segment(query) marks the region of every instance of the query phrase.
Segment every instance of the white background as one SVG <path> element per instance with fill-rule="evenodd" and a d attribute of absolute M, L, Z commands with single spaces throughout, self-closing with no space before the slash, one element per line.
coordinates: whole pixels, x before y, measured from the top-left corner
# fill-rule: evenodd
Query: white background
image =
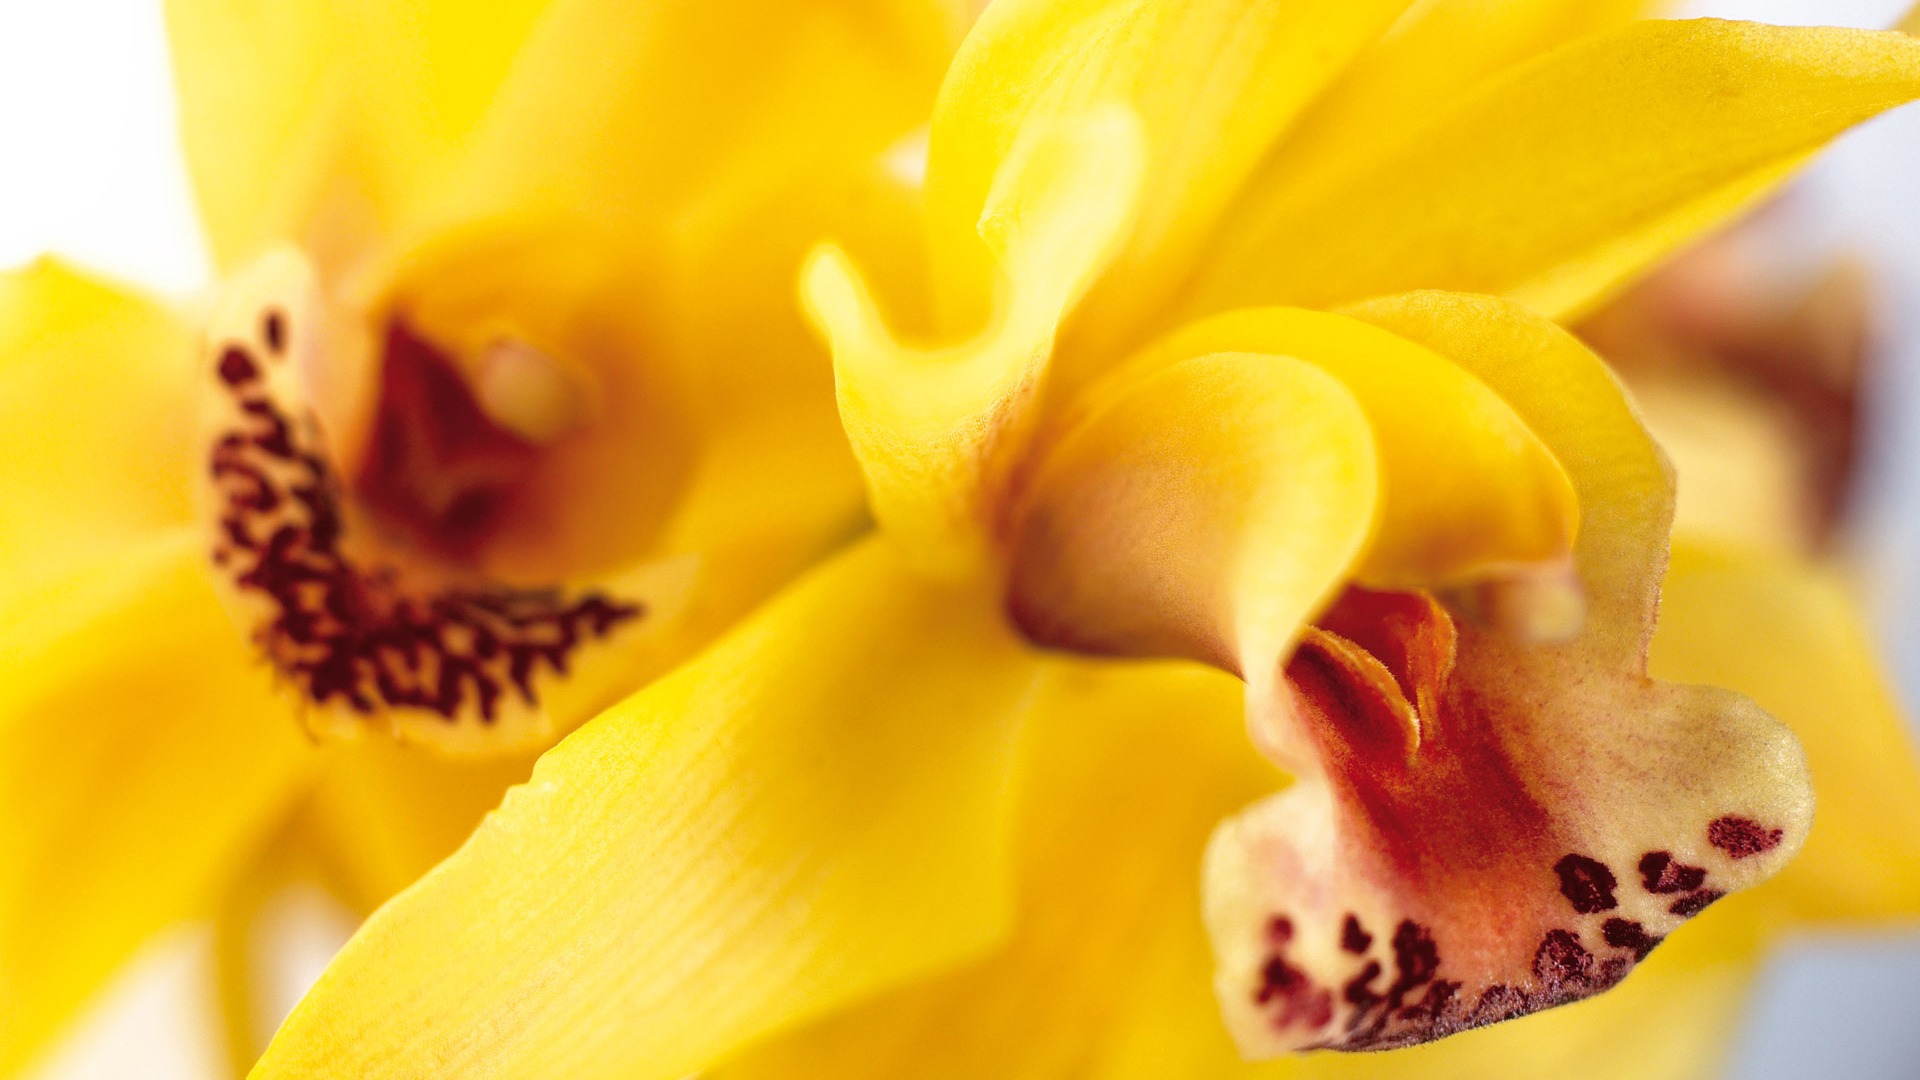
<path fill-rule="evenodd" d="M 171 92 L 158 0 L 0 0 L 0 268 L 49 250 L 160 292 L 184 296 L 203 286 L 209 273 L 174 140 Z M 1920 105 L 1850 134 L 1811 172 L 1801 199 L 1805 224 L 1819 244 L 1866 253 L 1881 271 L 1886 339 L 1871 407 L 1869 475 L 1860 497 L 1861 553 L 1876 573 L 1875 597 L 1885 646 L 1911 701 L 1920 695 L 1920 474 L 1908 465 L 1920 456 L 1920 220 L 1920 112 Z M 1920 933 L 1895 937 L 1827 935 L 1775 953 L 1758 991 L 1731 1073 L 1739 1080 L 1815 1077 L 1920 1078 Z M 204 929 L 187 929 L 156 943 L 100 1000 L 43 1071 L 40 1080 L 138 1077 L 168 1080 L 223 1076 L 221 1056 L 196 1011 L 208 986 Z M 1697 0 L 1690 13 L 1812 24 L 1888 26 L 1903 8 L 1900 0 Z M 282 915 L 303 945 L 286 993 L 323 963 L 342 926 L 316 897 L 297 895 L 285 899 Z"/>

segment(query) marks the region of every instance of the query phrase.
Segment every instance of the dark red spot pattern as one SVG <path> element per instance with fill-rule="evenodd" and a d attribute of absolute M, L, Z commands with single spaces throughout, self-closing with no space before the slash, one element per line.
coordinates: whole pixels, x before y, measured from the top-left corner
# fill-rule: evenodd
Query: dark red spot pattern
<path fill-rule="evenodd" d="M 1708 841 L 1733 859 L 1743 859 L 1769 851 L 1780 844 L 1783 838 L 1783 831 L 1778 828 L 1769 829 L 1752 819 L 1736 815 L 1725 815 L 1714 820 L 1708 826 Z"/>
<path fill-rule="evenodd" d="M 1707 873 L 1704 868 L 1679 863 L 1668 851 L 1651 851 L 1643 855 L 1639 861 L 1638 867 L 1645 890 L 1650 893 L 1660 895 L 1697 890 L 1704 883 Z"/>
<path fill-rule="evenodd" d="M 1356 915 L 1348 914 L 1343 924 L 1342 937 L 1342 946 L 1345 951 L 1357 955 L 1364 955 L 1370 947 L 1373 939 L 1371 934 L 1365 931 Z"/>
<path fill-rule="evenodd" d="M 1568 854 L 1558 861 L 1553 868 L 1559 880 L 1560 891 L 1577 913 L 1587 914 L 1609 910 L 1617 906 L 1614 890 L 1618 882 L 1609 868 L 1596 860 L 1577 854 Z"/>
<path fill-rule="evenodd" d="M 343 523 L 339 484 L 306 417 L 297 426 L 262 386 L 258 361 L 236 343 L 221 349 L 216 371 L 237 407 L 232 428 L 219 435 L 211 448 L 209 470 L 221 504 L 212 556 L 239 591 L 268 600 L 272 615 L 254 630 L 256 639 L 277 668 L 317 704 L 337 703 L 365 716 L 390 708 L 418 709 L 455 721 L 469 706 L 485 724 L 495 721 L 508 690 L 530 707 L 536 703 L 535 677 L 544 670 L 563 675 L 575 650 L 643 614 L 641 607 L 594 593 L 570 597 L 556 590 L 452 588 L 416 595 L 393 570 L 360 567 L 341 550 Z M 262 319 L 268 348 L 282 350 L 286 330 L 277 311 Z"/>

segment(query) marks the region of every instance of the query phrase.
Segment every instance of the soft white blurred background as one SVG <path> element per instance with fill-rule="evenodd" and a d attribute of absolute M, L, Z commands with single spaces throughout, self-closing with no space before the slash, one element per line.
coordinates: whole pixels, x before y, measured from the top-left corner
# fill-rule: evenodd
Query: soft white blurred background
<path fill-rule="evenodd" d="M 178 152 L 159 0 L 0 0 L 0 268 L 49 251 L 162 293 L 187 296 L 206 283 L 208 269 Z M 1874 571 L 1876 618 L 1908 701 L 1920 701 L 1920 472 L 1909 465 L 1920 458 L 1920 106 L 1913 106 L 1845 137 L 1810 173 L 1798 198 L 1798 224 L 1810 249 L 1860 252 L 1879 272 L 1883 337 L 1869 400 L 1868 473 L 1859 493 L 1860 553 Z M 1834 1077 L 1894 1080 L 1920 1079 L 1920 932 L 1901 936 L 1830 936 L 1806 939 L 1774 954 L 1753 999 L 1744 1036 L 1729 1071 L 1734 1080 Z M 205 929 L 187 929 L 153 944 L 129 973 L 108 988 L 46 1066 L 38 1080 L 199 1080 L 225 1076 L 223 1056 L 200 1011 L 211 989 Z M 1685 13 L 1803 24 L 1886 26 L 1898 18 L 1906 0 L 1693 0 Z M 284 896 L 274 923 L 295 945 L 292 967 L 281 975 L 289 1002 L 325 961 L 347 925 L 318 895 Z"/>

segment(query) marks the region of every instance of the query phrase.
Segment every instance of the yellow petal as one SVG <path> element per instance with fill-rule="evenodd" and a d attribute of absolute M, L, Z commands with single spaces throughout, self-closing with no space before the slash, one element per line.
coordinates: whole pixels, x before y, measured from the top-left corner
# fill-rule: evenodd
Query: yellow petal
<path fill-rule="evenodd" d="M 1216 673 L 1188 666 L 1061 664 L 1050 669 L 1037 697 L 1022 815 L 1022 884 L 1017 931 L 1007 946 L 977 964 L 897 992 L 775 1041 L 713 1074 L 717 1080 L 796 1077 L 1001 1076 L 1017 1080 L 1072 1076 L 1100 1080 L 1228 1080 L 1232 1078 L 1421 1078 L 1425 1080 L 1534 1080 L 1546 1076 L 1609 1080 L 1625 1076 L 1686 1080 L 1712 1074 L 1736 1029 L 1759 947 L 1751 918 L 1736 917 L 1733 907 L 1754 894 L 1726 900 L 1725 917 L 1693 923 L 1653 953 L 1630 981 L 1592 1001 L 1389 1054 L 1308 1055 L 1261 1063 L 1243 1062 L 1222 1028 L 1208 989 L 1212 962 L 1195 910 L 1199 895 L 1193 869 L 1213 817 L 1274 782 L 1240 735 L 1237 685 Z"/>
<path fill-rule="evenodd" d="M 1356 314 L 1452 359 L 1504 397 L 1569 472 L 1584 514 L 1574 559 L 1594 612 L 1578 636 L 1559 644 L 1531 643 L 1450 615 L 1424 595 L 1352 591 L 1319 619 L 1284 672 L 1249 671 L 1249 722 L 1258 741 L 1299 777 L 1293 787 L 1229 820 L 1214 837 L 1206 865 L 1207 922 L 1219 959 L 1216 981 L 1228 1025 L 1243 1050 L 1259 1056 L 1301 1047 L 1394 1048 L 1583 998 L 1614 986 L 1668 934 L 1720 896 L 1772 877 L 1806 836 L 1812 806 L 1804 758 L 1788 730 L 1730 691 L 1652 683 L 1643 673 L 1672 505 L 1672 481 L 1606 365 L 1563 331 L 1508 301 L 1448 294 L 1421 294 L 1369 303 Z"/>
<path fill-rule="evenodd" d="M 1357 578 L 1382 587 L 1451 584 L 1506 566 L 1564 558 L 1571 549 L 1578 522 L 1578 504 L 1565 471 L 1505 402 L 1448 359 L 1364 323 L 1341 316 L 1290 309 L 1250 309 L 1191 324 L 1152 345 L 1136 363 L 1154 364 L 1188 356 L 1234 351 L 1294 357 L 1336 376 L 1362 407 L 1378 447 L 1382 477 L 1381 521 Z"/>
<path fill-rule="evenodd" d="M 1290 171 L 1256 178 L 1246 200 L 1224 217 L 1220 244 L 1184 303 L 1190 310 L 1215 310 L 1252 303 L 1336 304 L 1410 288 L 1442 288 L 1508 295 L 1546 313 L 1567 314 L 1750 202 L 1831 137 L 1862 120 L 1920 95 L 1920 41 L 1898 33 L 1698 21 L 1637 23 L 1539 58 L 1494 81 L 1389 146 L 1355 161 L 1291 162 Z"/>
<path fill-rule="evenodd" d="M 349 256 L 375 233 L 414 215 L 464 149 L 546 0 L 510 0 L 478 6 L 443 0 L 404 3 L 364 0 L 167 0 L 167 13 L 184 146 L 206 227 L 220 266 L 233 270 L 282 240 L 307 240 L 322 252 Z"/>
<path fill-rule="evenodd" d="M 0 595 L 48 581 L 192 519 L 191 480 L 197 470 L 193 420 L 193 341 L 186 327 L 161 307 L 81 274 L 53 260 L 41 260 L 26 269 L 0 274 Z"/>
<path fill-rule="evenodd" d="M 837 0 L 803 5 L 763 0 L 675 0 L 638 7 L 618 0 L 555 0 L 527 42 L 437 215 L 452 221 L 506 213 L 580 218 L 606 230 L 642 224 L 698 225 L 701 218 L 763 197 L 821 169 L 840 171 L 877 153 L 924 119 L 959 30 L 955 11 L 937 0 Z M 647 242 L 657 237 L 608 235 L 609 243 Z"/>
<path fill-rule="evenodd" d="M 512 785 L 524 782 L 533 764 L 531 756 L 472 761 L 442 758 L 384 740 L 329 746 L 317 757 L 314 783 L 298 812 L 296 839 L 308 847 L 343 901 L 367 913 L 413 882 L 461 846 Z"/>
<path fill-rule="evenodd" d="M 682 1078 L 753 1037 L 976 953 L 1004 933 L 1011 903 L 1009 828 L 1012 755 L 1033 663 L 980 590 L 928 586 L 906 573 L 884 544 L 871 539 L 806 578 L 702 657 L 589 724 L 548 754 L 461 851 L 373 916 L 286 1024 L 253 1075 L 262 1078 L 336 1072 L 368 1077 L 448 1075 Z"/>
<path fill-rule="evenodd" d="M 121 555 L 111 568 L 94 568 L 9 601 L 0 635 L 0 789 L 0 1074 L 11 1074 L 105 976 L 152 933 L 203 908 L 218 880 L 266 828 L 305 770 L 310 753 L 258 665 L 243 647 L 212 592 L 197 535 L 183 530 Z"/>
<path fill-rule="evenodd" d="M 1047 1080 L 1124 1075 L 1123 1061 L 1146 1056 L 1141 1077 L 1208 1076 L 1199 1067 L 1236 1061 L 1212 1007 L 1195 869 L 1209 830 L 1219 817 L 1274 783 L 1275 774 L 1245 742 L 1238 681 L 1195 664 L 1059 662 L 1049 666 L 1034 701 L 1020 805 L 1018 922 L 1012 940 L 979 962 L 874 1000 L 768 1045 L 715 1074 L 716 1080 L 799 1077 Z M 1204 1019 L 1197 1046 L 1137 1044 L 1162 1038 L 1162 1000 L 1179 992 Z"/>
<path fill-rule="evenodd" d="M 1122 378 L 1039 454 L 1012 523 L 1008 606 L 1016 621 L 1038 642 L 1100 653 L 1198 658 L 1234 672 L 1271 664 L 1285 654 L 1306 619 L 1336 590 L 1373 532 L 1379 483 L 1374 444 L 1359 405 L 1339 381 L 1312 365 L 1286 357 L 1217 352 Z"/>
<path fill-rule="evenodd" d="M 1033 421 L 1033 407 L 1060 318 L 1112 253 L 1131 214 L 1144 162 L 1138 124 L 1124 111 L 1107 109 L 1027 128 L 996 177 L 978 228 L 997 264 L 1002 297 L 994 319 L 968 341 L 940 349 L 904 345 L 884 325 L 871 292 L 837 247 L 821 248 L 807 262 L 801 283 L 808 310 L 832 346 L 842 422 L 863 469 L 874 516 L 924 569 L 960 574 L 983 565 L 1009 470 L 1022 455 Z"/>
<path fill-rule="evenodd" d="M 1284 176 L 1300 168 L 1326 168 L 1333 159 L 1351 160 L 1405 136 L 1433 119 L 1463 95 L 1514 66 L 1586 36 L 1610 30 L 1667 5 L 1655 0 L 1431 0 L 1414 6 L 1393 30 L 1354 61 L 1331 88 L 1308 110 L 1262 170 L 1263 177 Z"/>
<path fill-rule="evenodd" d="M 1410 0 L 1209 0 L 1171 5 L 1117 0 L 1000 0 L 986 9 L 956 56 L 936 110 L 929 149 L 929 200 L 942 284 L 961 293 L 943 298 L 965 321 L 980 318 L 982 304 L 965 293 L 986 279 L 973 231 L 1003 163 L 1026 129 L 1108 105 L 1123 106 L 1140 118 L 1149 163 L 1136 222 L 1110 278 L 1089 302 L 1103 322 L 1121 322 L 1156 299 L 1178 276 L 1208 224 L 1295 116 L 1353 55 L 1395 20 Z"/>
<path fill-rule="evenodd" d="M 1651 671 L 1663 678 L 1725 686 L 1744 693 L 1793 727 L 1806 750 L 1820 808 L 1804 850 L 1779 878 L 1756 891 L 1752 899 L 1768 901 L 1777 919 L 1822 923 L 1911 919 L 1920 914 L 1920 762 L 1854 605 L 1832 574 L 1791 557 L 1736 546 L 1677 543 L 1662 595 L 1661 619 L 1650 657 Z"/>

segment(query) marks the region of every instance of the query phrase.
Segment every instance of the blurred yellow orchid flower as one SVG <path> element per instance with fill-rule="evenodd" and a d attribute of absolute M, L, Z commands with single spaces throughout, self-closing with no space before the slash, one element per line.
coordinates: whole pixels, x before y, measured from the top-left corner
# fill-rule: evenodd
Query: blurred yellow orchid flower
<path fill-rule="evenodd" d="M 876 0 L 798 5 L 730 0 L 634 5 L 587 0 L 493 4 L 173 0 L 166 12 L 177 60 L 184 142 L 222 278 L 211 302 L 187 314 L 47 260 L 0 278 L 0 460 L 4 474 L 0 712 L 0 1075 L 14 1075 L 100 981 L 154 930 L 206 911 L 265 845 L 293 834 L 322 849 L 351 900 L 369 909 L 450 851 L 546 744 L 676 662 L 861 524 L 859 476 L 838 429 L 826 360 L 792 302 L 792 267 L 822 229 L 870 229 L 878 244 L 909 220 L 874 159 L 925 115 L 960 28 L 940 4 Z M 346 742 L 316 749 L 300 728 Z"/>
<path fill-rule="evenodd" d="M 1827 594 L 1742 564 L 1682 553 L 1668 581 L 1670 638 L 1652 637 L 1672 506 L 1671 474 L 1603 363 L 1534 310 L 1570 315 L 1763 193 L 1838 130 L 1920 94 L 1920 44 L 1902 34 L 1626 20 L 1628 6 L 1514 0 L 1462 20 L 1463 5 L 999 0 L 983 13 L 949 70 L 929 129 L 925 275 L 866 274 L 838 247 L 810 258 L 801 289 L 833 348 L 839 403 L 880 530 L 811 574 L 685 667 L 588 724 L 550 753 L 461 850 L 371 918 L 285 1024 L 254 1075 L 849 1075 L 1216 1076 L 1248 1054 L 1402 1046 L 1588 996 L 1615 984 L 1686 918 L 1777 871 L 1808 834 L 1807 762 L 1786 730 L 1733 693 L 1648 679 L 1648 640 L 1663 674 L 1748 674 L 1714 666 L 1732 612 L 1767 604 L 1797 621 L 1777 642 L 1857 694 L 1863 742 L 1886 738 L 1890 716 Z M 1796 720 L 1809 700 L 1798 680 L 1750 688 Z M 942 346 L 909 348 L 884 327 L 876 285 L 899 323 Z M 1751 924 L 1732 918 L 1713 954 L 1744 956 Z M 1389 1068 L 1412 1058 L 1359 1058 L 1329 1068 Z M 1912 888 L 1896 873 L 1863 904 Z"/>

